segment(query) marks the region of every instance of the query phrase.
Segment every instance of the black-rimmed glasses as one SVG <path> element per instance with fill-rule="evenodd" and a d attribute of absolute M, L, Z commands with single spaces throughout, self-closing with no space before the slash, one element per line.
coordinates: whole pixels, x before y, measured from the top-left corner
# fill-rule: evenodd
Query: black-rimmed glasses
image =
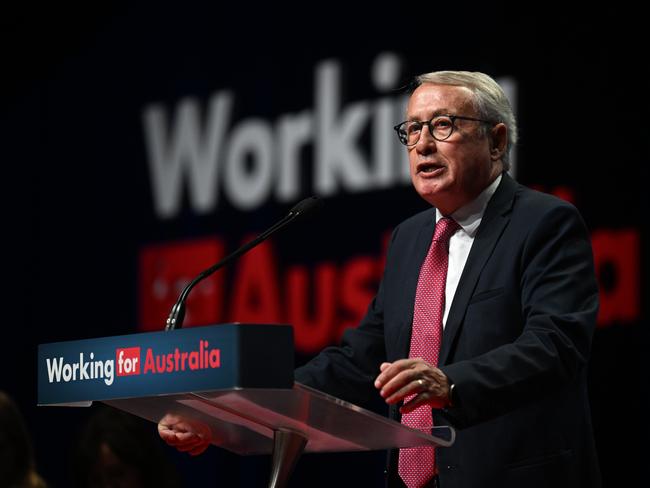
<path fill-rule="evenodd" d="M 492 121 L 470 117 L 454 115 L 438 115 L 427 121 L 405 121 L 395 126 L 394 128 L 401 143 L 407 146 L 414 146 L 419 140 L 424 125 L 427 125 L 430 133 L 433 138 L 438 141 L 443 141 L 449 138 L 452 134 L 455 128 L 455 119 L 475 121 L 488 124 L 493 124 Z"/>

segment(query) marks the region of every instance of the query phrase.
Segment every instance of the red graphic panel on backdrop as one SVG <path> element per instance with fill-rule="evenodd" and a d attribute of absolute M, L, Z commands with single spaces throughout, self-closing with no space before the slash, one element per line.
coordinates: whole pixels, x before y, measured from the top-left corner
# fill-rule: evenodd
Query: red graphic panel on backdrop
<path fill-rule="evenodd" d="M 637 321 L 640 316 L 640 238 L 638 229 L 630 229 L 610 230 L 600 229 L 592 233 L 592 242 L 596 272 L 598 277 L 600 293 L 600 306 L 598 318 L 598 327 L 604 327 L 617 323 L 627 323 Z"/>
<path fill-rule="evenodd" d="M 219 238 L 207 238 L 205 239 L 154 245 L 143 248 L 140 253 L 139 264 L 139 292 L 140 298 L 139 329 L 144 331 L 163 330 L 167 316 L 182 290 L 194 277 L 220 260 L 224 255 L 224 244 Z M 197 285 L 187 299 L 184 326 L 217 324 L 222 318 L 223 273 L 219 271 Z"/>

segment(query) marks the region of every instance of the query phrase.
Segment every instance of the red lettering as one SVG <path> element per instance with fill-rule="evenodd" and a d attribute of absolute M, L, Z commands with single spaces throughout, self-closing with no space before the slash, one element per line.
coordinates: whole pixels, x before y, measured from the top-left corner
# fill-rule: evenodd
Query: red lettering
<path fill-rule="evenodd" d="M 158 355 L 155 357 L 156 371 L 158 373 L 165 373 L 166 369 L 165 364 L 165 355 Z"/>
<path fill-rule="evenodd" d="M 336 267 L 332 264 L 321 264 L 316 269 L 314 278 L 315 284 L 310 290 L 308 272 L 307 267 L 299 266 L 292 267 L 287 274 L 287 313 L 289 323 L 293 325 L 296 351 L 306 354 L 317 352 L 334 339 L 333 334 L 336 319 L 335 315 L 336 311 L 335 291 L 336 285 Z M 311 298 L 313 296 L 313 306 L 310 311 Z"/>
<path fill-rule="evenodd" d="M 191 370 L 195 370 L 200 368 L 199 359 L 199 352 L 195 351 L 192 351 L 189 356 L 189 367 Z"/>
<path fill-rule="evenodd" d="M 152 349 L 150 348 L 147 349 L 145 364 L 144 371 L 145 374 L 149 373 L 156 374 L 155 365 Z"/>
<path fill-rule="evenodd" d="M 624 229 L 622 230 L 597 230 L 592 235 L 592 242 L 596 272 L 598 277 L 600 293 L 600 308 L 597 322 L 599 327 L 607 327 L 616 322 L 630 322 L 638 319 L 640 315 L 640 241 L 638 229 Z"/>
<path fill-rule="evenodd" d="M 165 354 L 154 354 L 152 349 L 148 348 L 146 354 L 144 368 L 144 374 L 168 373 L 189 370 L 193 371 L 210 368 L 220 368 L 220 349 L 214 349 L 207 351 L 208 341 L 199 340 L 199 349 L 188 351 L 182 351 L 177 348 L 172 352 Z M 119 349 L 117 358 L 119 358 Z"/>
<path fill-rule="evenodd" d="M 356 327 L 365 314 L 368 306 L 375 294 L 378 284 L 379 273 L 376 259 L 369 257 L 359 257 L 350 260 L 345 266 L 343 270 L 340 290 L 343 313 L 342 320 L 339 325 L 339 340 L 346 327 Z"/>
<path fill-rule="evenodd" d="M 168 372 L 174 371 L 174 362 L 173 355 L 174 354 L 170 353 L 166 355 L 166 371 L 170 371 Z"/>
<path fill-rule="evenodd" d="M 219 368 L 220 366 L 220 349 L 212 349 L 209 354 L 209 363 L 211 368 Z"/>

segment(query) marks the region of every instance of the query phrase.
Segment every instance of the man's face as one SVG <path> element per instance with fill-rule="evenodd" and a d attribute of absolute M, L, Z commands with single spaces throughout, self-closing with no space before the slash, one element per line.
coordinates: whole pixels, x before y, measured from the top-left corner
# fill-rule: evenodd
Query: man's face
<path fill-rule="evenodd" d="M 428 127 L 423 126 L 418 143 L 408 148 L 412 183 L 419 195 L 447 216 L 476 197 L 500 173 L 502 165 L 500 160 L 495 160 L 491 147 L 489 135 L 482 135 L 480 122 L 456 119 L 455 129 L 449 138 L 443 141 L 437 141 L 430 135 Z M 417 88 L 410 97 L 407 110 L 407 120 L 426 121 L 437 115 L 455 115 L 479 118 L 472 102 L 472 92 L 464 87 L 425 83 Z"/>

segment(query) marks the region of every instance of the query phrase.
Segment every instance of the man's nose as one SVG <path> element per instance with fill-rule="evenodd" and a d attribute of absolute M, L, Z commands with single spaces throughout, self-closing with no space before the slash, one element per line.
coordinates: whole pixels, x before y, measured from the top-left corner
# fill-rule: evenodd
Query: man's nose
<path fill-rule="evenodd" d="M 426 152 L 426 153 L 434 151 L 437 149 L 436 143 L 437 143 L 436 139 L 432 136 L 429 124 L 424 124 L 421 129 L 420 137 L 418 141 L 415 146 L 418 152 Z"/>

